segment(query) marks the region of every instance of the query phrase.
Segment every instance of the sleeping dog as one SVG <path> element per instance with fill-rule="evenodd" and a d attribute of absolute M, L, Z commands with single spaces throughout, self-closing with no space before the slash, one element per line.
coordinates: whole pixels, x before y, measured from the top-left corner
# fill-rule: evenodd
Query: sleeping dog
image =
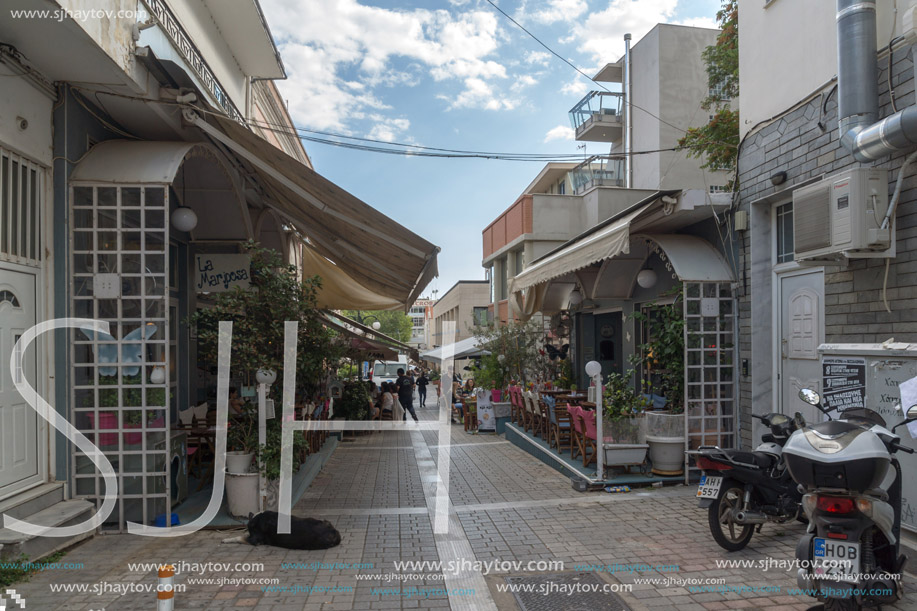
<path fill-rule="evenodd" d="M 274 511 L 267 511 L 254 515 L 249 513 L 248 532 L 248 543 L 255 545 L 265 544 L 288 549 L 307 550 L 315 550 L 326 549 L 339 545 L 341 541 L 341 535 L 330 522 L 311 518 L 301 518 L 291 515 L 291 532 L 287 534 L 278 534 L 278 513 Z"/>

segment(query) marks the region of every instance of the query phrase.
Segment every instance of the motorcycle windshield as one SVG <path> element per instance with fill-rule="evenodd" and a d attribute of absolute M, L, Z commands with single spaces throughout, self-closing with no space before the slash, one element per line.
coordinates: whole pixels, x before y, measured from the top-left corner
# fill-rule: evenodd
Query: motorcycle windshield
<path fill-rule="evenodd" d="M 867 408 L 851 408 L 841 412 L 841 418 L 847 420 L 860 424 L 865 424 L 869 426 L 877 425 L 886 428 L 887 426 L 886 421 L 876 412 Z"/>

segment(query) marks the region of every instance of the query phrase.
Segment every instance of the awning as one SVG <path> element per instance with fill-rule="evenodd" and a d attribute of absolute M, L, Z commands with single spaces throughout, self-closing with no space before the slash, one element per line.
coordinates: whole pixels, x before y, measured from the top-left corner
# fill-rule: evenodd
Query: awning
<path fill-rule="evenodd" d="M 425 287 L 438 274 L 436 258 L 440 249 L 360 200 L 236 122 L 217 116 L 211 116 L 209 122 L 190 109 L 185 111 L 185 118 L 237 155 L 251 168 L 266 192 L 265 203 L 271 206 L 308 238 L 317 253 L 333 262 L 351 278 L 370 291 L 396 301 L 407 312 Z"/>
<path fill-rule="evenodd" d="M 578 236 L 542 258 L 536 261 L 513 279 L 509 290 L 519 292 L 539 284 L 629 251 L 630 224 L 648 209 L 651 204 L 664 195 L 677 193 L 677 191 L 664 192 L 660 191 L 639 202 L 620 215 L 615 216 Z"/>
<path fill-rule="evenodd" d="M 332 310 L 346 309 L 351 310 L 393 310 L 401 308 L 401 303 L 396 299 L 384 296 L 369 290 L 350 277 L 346 272 L 314 251 L 307 243 L 302 250 L 302 266 L 304 276 L 318 275 L 321 279 L 321 287 L 317 292 L 317 303 L 320 308 Z"/>
<path fill-rule="evenodd" d="M 415 361 L 420 360 L 416 349 L 374 329 L 369 328 L 354 320 L 340 314 L 326 310 L 321 313 L 321 322 L 327 326 L 343 333 L 358 343 L 351 345 L 359 350 L 364 344 L 381 353 L 377 358 L 381 360 L 393 360 L 400 354 L 407 354 Z"/>
<path fill-rule="evenodd" d="M 477 337 L 472 337 L 444 346 L 428 351 L 419 354 L 422 360 L 439 363 L 442 362 L 444 353 L 451 349 L 454 360 L 473 357 L 490 354 L 490 352 L 482 348 L 480 342 Z"/>

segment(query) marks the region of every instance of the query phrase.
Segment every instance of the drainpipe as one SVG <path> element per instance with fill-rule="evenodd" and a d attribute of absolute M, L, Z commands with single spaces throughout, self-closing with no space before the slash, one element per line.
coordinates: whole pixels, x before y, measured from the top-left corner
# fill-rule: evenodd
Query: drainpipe
<path fill-rule="evenodd" d="M 631 98 L 632 94 L 631 59 L 630 48 L 631 34 L 627 32 L 624 36 L 625 45 L 624 66 L 624 87 L 625 109 L 624 143 L 625 163 L 625 188 L 632 188 L 632 111 Z"/>
<path fill-rule="evenodd" d="M 867 163 L 889 155 L 896 151 L 912 148 L 917 144 L 917 106 L 913 105 L 878 122 L 878 103 L 876 53 L 877 44 L 876 29 L 876 0 L 837 0 L 838 78 L 838 109 L 840 142 L 860 163 Z"/>

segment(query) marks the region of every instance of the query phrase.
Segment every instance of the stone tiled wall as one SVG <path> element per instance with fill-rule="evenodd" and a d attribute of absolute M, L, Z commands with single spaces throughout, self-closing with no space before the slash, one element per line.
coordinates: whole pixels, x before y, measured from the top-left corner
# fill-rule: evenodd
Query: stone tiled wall
<path fill-rule="evenodd" d="M 898 341 L 917 342 L 917 176 L 917 162 L 907 172 L 896 215 L 897 257 L 891 261 L 888 272 L 887 297 L 891 312 L 887 312 L 882 300 L 885 259 L 852 260 L 846 268 L 827 268 L 825 276 L 825 330 L 827 342 L 881 342 L 893 336 Z M 778 189 L 770 183 L 769 176 L 782 170 L 788 173 L 787 186 L 859 165 L 838 142 L 837 121 L 837 93 L 833 83 L 811 98 L 749 134 L 741 145 L 738 164 L 740 189 L 739 208 L 750 212 L 751 202 L 775 193 Z M 756 289 L 751 283 L 751 234 L 738 235 L 743 272 L 738 287 L 740 322 L 740 359 L 752 360 L 751 305 Z M 892 70 L 892 84 L 898 111 L 915 102 L 911 52 L 906 49 L 895 52 Z M 751 446 L 752 375 L 740 377 L 741 438 L 744 448 Z M 887 81 L 887 57 L 879 60 L 880 118 L 893 114 Z M 910 150 L 879 160 L 871 165 L 889 170 L 889 197 L 893 191 L 902 162 Z"/>

